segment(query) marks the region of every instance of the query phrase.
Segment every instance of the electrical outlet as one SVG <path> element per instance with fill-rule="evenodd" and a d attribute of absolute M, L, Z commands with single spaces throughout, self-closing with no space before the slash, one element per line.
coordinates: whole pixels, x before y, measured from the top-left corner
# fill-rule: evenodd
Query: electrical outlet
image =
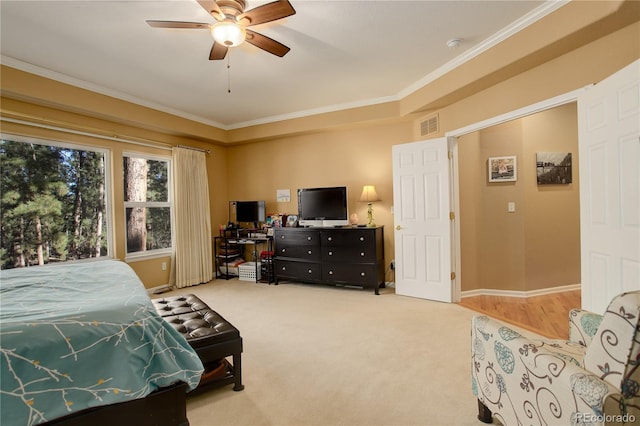
<path fill-rule="evenodd" d="M 162 271 L 166 271 L 167 267 L 167 263 L 166 262 L 162 262 L 161 267 Z"/>

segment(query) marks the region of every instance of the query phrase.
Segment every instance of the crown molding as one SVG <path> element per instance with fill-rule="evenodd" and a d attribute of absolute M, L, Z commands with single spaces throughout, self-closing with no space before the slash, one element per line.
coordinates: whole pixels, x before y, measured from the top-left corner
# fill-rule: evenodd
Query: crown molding
<path fill-rule="evenodd" d="M 451 71 L 476 57 L 570 2 L 570 0 L 548 0 L 540 6 L 502 30 L 437 69 L 395 95 L 355 102 L 332 105 L 248 121 L 227 125 L 163 105 L 154 103 L 131 95 L 31 64 L 0 54 L 0 63 L 7 66 L 90 91 L 170 114 L 179 117 L 218 128 L 225 131 L 295 119 L 356 108 L 371 106 L 384 103 L 399 101 Z"/>

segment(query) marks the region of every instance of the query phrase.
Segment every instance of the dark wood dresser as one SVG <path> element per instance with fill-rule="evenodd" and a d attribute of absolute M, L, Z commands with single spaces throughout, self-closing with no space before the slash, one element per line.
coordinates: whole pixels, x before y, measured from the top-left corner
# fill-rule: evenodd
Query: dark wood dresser
<path fill-rule="evenodd" d="M 344 286 L 356 286 L 375 290 L 375 294 L 379 294 L 378 289 L 384 285 L 384 243 L 383 226 L 370 228 L 360 227 L 328 228 L 303 228 L 283 227 L 274 229 L 274 258 L 276 282 L 283 280 Z"/>

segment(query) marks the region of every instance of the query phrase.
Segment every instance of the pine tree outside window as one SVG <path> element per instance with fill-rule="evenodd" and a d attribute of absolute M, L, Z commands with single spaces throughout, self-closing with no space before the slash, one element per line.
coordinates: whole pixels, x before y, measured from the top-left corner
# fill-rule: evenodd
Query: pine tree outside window
<path fill-rule="evenodd" d="M 123 159 L 124 183 L 124 192 L 126 245 L 127 259 L 160 255 L 167 255 L 171 253 L 172 245 L 172 222 L 170 180 L 170 160 L 162 158 L 151 157 L 138 154 L 125 154 Z"/>
<path fill-rule="evenodd" d="M 0 143 L 0 268 L 5 269 L 110 256 L 111 232 L 109 228 L 109 169 L 109 151 L 104 149 L 3 134 Z"/>

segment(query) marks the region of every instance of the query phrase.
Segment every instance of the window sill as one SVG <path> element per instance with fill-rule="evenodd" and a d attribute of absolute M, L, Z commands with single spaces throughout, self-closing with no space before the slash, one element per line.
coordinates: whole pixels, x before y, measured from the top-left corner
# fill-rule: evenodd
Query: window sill
<path fill-rule="evenodd" d="M 144 254 L 130 254 L 125 257 L 125 261 L 128 263 L 150 260 L 161 258 L 171 257 L 173 251 L 169 250 L 164 250 L 162 251 L 156 251 L 152 253 Z"/>

